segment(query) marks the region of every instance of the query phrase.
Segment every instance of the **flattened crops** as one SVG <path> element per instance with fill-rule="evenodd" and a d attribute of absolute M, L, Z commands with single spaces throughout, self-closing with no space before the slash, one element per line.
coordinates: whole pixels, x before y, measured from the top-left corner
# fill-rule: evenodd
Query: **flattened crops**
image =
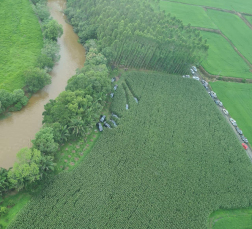
<path fill-rule="evenodd" d="M 19 214 L 9 228 L 29 228 L 32 224 L 34 228 L 184 228 L 207 228 L 207 221 L 210 214 L 215 210 L 248 207 L 252 202 L 252 166 L 234 133 L 212 100 L 199 82 L 191 79 L 154 73 L 129 72 L 119 79 L 124 82 L 119 85 L 114 97 L 115 106 L 112 105 L 112 111 L 120 116 L 119 127 L 111 129 L 106 129 L 91 152 L 77 168 L 67 174 L 63 172 L 48 182 L 42 192 L 35 196 L 32 200 Z M 125 102 L 129 102 L 129 110 L 125 109 Z M 133 96 L 137 98 L 139 103 L 134 102 Z"/>

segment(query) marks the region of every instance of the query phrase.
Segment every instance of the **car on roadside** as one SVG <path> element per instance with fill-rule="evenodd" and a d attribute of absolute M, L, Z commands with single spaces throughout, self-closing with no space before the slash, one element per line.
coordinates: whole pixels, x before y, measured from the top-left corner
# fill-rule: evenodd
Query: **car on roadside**
<path fill-rule="evenodd" d="M 190 78 L 190 75 L 185 75 L 185 78 Z"/>
<path fill-rule="evenodd" d="M 238 127 L 237 125 L 236 130 L 241 136 L 243 134 L 242 130 L 238 128 Z"/>
<path fill-rule="evenodd" d="M 223 104 L 220 100 L 218 105 L 221 107 L 223 106 Z"/>
<path fill-rule="evenodd" d="M 246 150 L 248 149 L 248 146 L 244 143 L 242 143 L 243 148 Z"/>
<path fill-rule="evenodd" d="M 192 66 L 192 69 L 196 72 L 197 72 L 197 68 L 194 66 Z"/>
<path fill-rule="evenodd" d="M 106 118 L 105 114 L 104 116 L 103 114 L 100 118 L 100 122 L 104 122 Z"/>
<path fill-rule="evenodd" d="M 119 118 L 116 114 L 112 113 L 111 115 L 114 117 L 118 118 L 119 120 Z"/>
<path fill-rule="evenodd" d="M 232 118 L 229 119 L 232 124 L 232 125 L 236 127 L 237 125 L 236 121 Z"/>
<path fill-rule="evenodd" d="M 244 137 L 246 136 L 242 135 L 241 134 L 241 139 L 244 143 L 248 143 L 248 139 Z"/>
<path fill-rule="evenodd" d="M 195 73 L 193 69 L 190 69 L 191 73 L 194 74 Z"/>
<path fill-rule="evenodd" d="M 118 85 L 115 85 L 114 88 L 115 92 L 117 89 Z"/>
<path fill-rule="evenodd" d="M 110 121 L 111 121 L 116 128 L 117 125 L 115 121 L 111 119 Z"/>
<path fill-rule="evenodd" d="M 227 110 L 226 109 L 222 109 L 223 113 L 226 115 L 228 115 L 229 114 Z"/>
<path fill-rule="evenodd" d="M 192 78 L 199 81 L 201 79 L 199 77 L 195 76 L 192 77 Z"/>
<path fill-rule="evenodd" d="M 214 101 L 218 106 L 220 101 L 219 100 L 214 100 Z"/>
<path fill-rule="evenodd" d="M 128 104 L 126 104 L 126 110 L 130 109 L 129 108 Z"/>
<path fill-rule="evenodd" d="M 116 78 L 114 76 L 111 80 L 111 82 L 115 82 Z"/>
<path fill-rule="evenodd" d="M 111 126 L 106 122 L 104 122 L 104 126 L 110 129 L 111 129 Z"/>
<path fill-rule="evenodd" d="M 111 93 L 110 96 L 112 99 L 114 97 L 114 93 Z"/>
<path fill-rule="evenodd" d="M 102 132 L 103 130 L 102 126 L 100 122 L 99 121 L 96 125 L 99 131 Z"/>
<path fill-rule="evenodd" d="M 212 98 L 217 98 L 217 96 L 215 92 L 211 91 L 210 94 Z"/>

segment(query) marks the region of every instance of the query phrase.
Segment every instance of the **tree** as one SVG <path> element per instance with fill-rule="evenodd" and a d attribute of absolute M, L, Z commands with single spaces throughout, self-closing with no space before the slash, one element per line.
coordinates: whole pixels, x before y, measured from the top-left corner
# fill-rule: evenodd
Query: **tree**
<path fill-rule="evenodd" d="M 32 139 L 33 147 L 46 155 L 53 155 L 56 151 L 57 150 L 59 145 L 54 140 L 53 129 L 50 127 L 43 127 L 39 130 L 40 131 L 36 133 L 35 138 L 33 141 Z"/>
<path fill-rule="evenodd" d="M 12 93 L 4 89 L 0 89 L 0 97 L 1 107 L 2 109 L 6 109 L 8 107 L 13 104 L 13 97 Z"/>
<path fill-rule="evenodd" d="M 51 62 L 50 60 L 43 56 L 44 55 L 45 55 L 49 58 L 54 62 L 55 62 L 59 61 L 60 57 L 59 53 L 60 47 L 57 43 L 56 41 L 50 40 L 46 39 L 48 40 L 44 40 L 44 45 L 41 51 L 42 56 L 40 57 L 39 57 L 38 61 L 42 61 L 41 66 L 41 67 L 45 66 L 48 67 L 52 67 Z"/>
<path fill-rule="evenodd" d="M 42 70 L 38 68 L 32 68 L 25 72 L 25 80 L 26 86 L 28 91 L 33 93 L 36 92 L 41 89 L 46 85 L 51 83 L 51 76 L 48 74 L 47 74 L 45 70 Z"/>
<path fill-rule="evenodd" d="M 61 24 L 60 26 L 56 20 L 51 20 L 45 25 L 44 26 L 43 30 L 44 28 L 43 36 L 47 39 L 54 40 L 52 41 L 57 41 L 57 38 L 61 36 L 63 33 L 63 29 Z"/>
<path fill-rule="evenodd" d="M 42 156 L 40 164 L 40 175 L 41 179 L 42 177 L 47 175 L 50 171 L 54 171 L 55 165 L 57 164 L 53 163 L 53 161 L 54 157 L 52 156 Z"/>
<path fill-rule="evenodd" d="M 45 54 L 41 54 L 38 58 L 37 63 L 37 67 L 41 68 L 42 69 L 46 69 L 47 72 L 50 72 L 52 69 L 54 65 L 53 59 L 49 56 L 48 56 Z"/>
<path fill-rule="evenodd" d="M 40 179 L 40 173 L 39 169 L 42 156 L 40 151 L 36 149 L 30 149 L 26 147 L 22 149 L 17 153 L 17 157 L 18 161 L 14 163 L 14 165 L 12 169 L 8 171 L 8 178 L 9 180 L 13 185 L 15 187 L 19 190 L 23 188 L 27 185 L 35 181 Z"/>
<path fill-rule="evenodd" d="M 2 195 L 2 194 L 10 189 L 11 187 L 10 183 L 8 179 L 8 170 L 4 169 L 5 168 L 0 168 L 0 199 Z"/>

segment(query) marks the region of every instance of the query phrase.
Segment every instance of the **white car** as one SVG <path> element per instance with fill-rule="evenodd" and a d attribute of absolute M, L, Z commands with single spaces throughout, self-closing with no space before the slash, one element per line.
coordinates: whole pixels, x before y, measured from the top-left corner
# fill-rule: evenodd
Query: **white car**
<path fill-rule="evenodd" d="M 192 78 L 199 81 L 201 79 L 199 77 L 195 76 L 192 77 Z"/>
<path fill-rule="evenodd" d="M 229 119 L 233 126 L 237 126 L 237 124 L 235 120 L 231 118 Z"/>
<path fill-rule="evenodd" d="M 223 109 L 223 113 L 226 115 L 228 115 L 229 114 L 227 110 L 225 109 Z"/>
<path fill-rule="evenodd" d="M 210 93 L 211 97 L 216 98 L 217 98 L 217 96 L 215 92 L 211 91 Z"/>
<path fill-rule="evenodd" d="M 191 73 L 193 74 L 196 73 L 192 70 L 194 69 L 190 69 Z"/>
<path fill-rule="evenodd" d="M 194 66 L 192 66 L 192 69 L 196 72 L 197 72 L 197 68 Z"/>

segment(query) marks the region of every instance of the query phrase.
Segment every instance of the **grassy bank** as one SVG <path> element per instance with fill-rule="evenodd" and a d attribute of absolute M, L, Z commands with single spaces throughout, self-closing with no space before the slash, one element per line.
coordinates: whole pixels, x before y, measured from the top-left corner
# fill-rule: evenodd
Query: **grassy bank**
<path fill-rule="evenodd" d="M 32 6 L 29 0 L 22 0 L 18 1 L 12 0 L 1 0 L 0 3 L 0 73 L 0 89 L 6 89 L 10 91 L 24 87 L 24 79 L 22 74 L 24 70 L 34 65 L 38 56 L 43 45 L 43 41 L 41 29 L 37 18 L 33 11 Z"/>
<path fill-rule="evenodd" d="M 252 140 L 252 131 L 251 133 L 252 125 L 252 85 L 250 84 L 237 83 L 229 82 L 217 81 L 219 82 L 214 82 L 210 83 L 210 84 L 212 88 L 217 94 L 218 98 L 222 101 L 224 105 L 227 109 L 232 117 L 236 120 L 238 125 L 242 130 L 244 134 L 248 139 L 251 144 Z"/>

